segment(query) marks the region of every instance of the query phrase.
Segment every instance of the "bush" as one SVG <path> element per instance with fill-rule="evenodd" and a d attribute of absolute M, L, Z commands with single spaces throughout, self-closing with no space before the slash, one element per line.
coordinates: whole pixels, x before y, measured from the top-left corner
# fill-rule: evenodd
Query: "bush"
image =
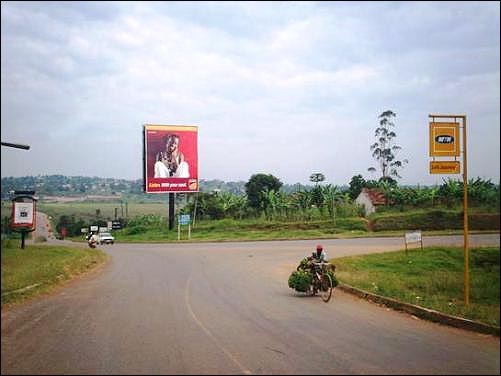
<path fill-rule="evenodd" d="M 136 226 L 132 226 L 128 227 L 126 231 L 127 235 L 133 235 L 142 234 L 146 233 L 147 229 L 147 227 L 142 225 L 134 225 Z"/>
<path fill-rule="evenodd" d="M 288 282 L 288 286 L 291 288 L 295 289 L 297 291 L 304 292 L 308 291 L 310 285 L 312 281 L 312 276 L 308 272 L 301 270 L 299 271 L 294 271 L 290 276 Z"/>
<path fill-rule="evenodd" d="M 461 212 L 442 210 L 433 210 L 429 211 L 411 213 L 388 215 L 373 218 L 373 231 L 396 230 L 410 230 L 418 228 L 422 230 L 440 230 L 459 229 L 463 228 L 463 213 Z M 499 213 L 477 213 L 473 214 L 469 214 L 469 228 L 473 230 L 499 230 L 500 226 L 500 220 Z"/>
<path fill-rule="evenodd" d="M 20 241 L 9 238 L 5 238 L 1 239 L 1 248 L 3 249 L 10 248 L 14 248 L 19 246 L 19 242 Z"/>

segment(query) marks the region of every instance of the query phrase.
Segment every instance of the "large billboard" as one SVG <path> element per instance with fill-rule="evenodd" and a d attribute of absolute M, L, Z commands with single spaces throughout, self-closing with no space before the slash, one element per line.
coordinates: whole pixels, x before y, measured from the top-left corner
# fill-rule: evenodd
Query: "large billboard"
<path fill-rule="evenodd" d="M 151 193 L 190 192 L 198 192 L 198 126 L 158 125 L 150 125 L 148 124 L 144 126 L 143 134 L 144 142 L 144 192 Z"/>

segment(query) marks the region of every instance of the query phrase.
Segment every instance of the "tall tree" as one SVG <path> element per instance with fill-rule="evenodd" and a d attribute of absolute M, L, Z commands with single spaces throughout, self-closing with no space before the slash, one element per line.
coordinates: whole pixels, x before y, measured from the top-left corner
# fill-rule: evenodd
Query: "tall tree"
<path fill-rule="evenodd" d="M 402 148 L 395 144 L 394 138 L 396 137 L 396 133 L 392 130 L 395 126 L 391 119 L 396 117 L 396 115 L 393 111 L 387 110 L 379 115 L 379 127 L 376 129 L 375 134 L 376 142 L 370 146 L 373 158 L 378 162 L 382 175 L 380 179 L 383 181 L 393 177 L 398 178 L 402 177 L 398 174 L 398 170 L 408 163 L 407 158 L 401 161 L 396 158 L 396 154 Z M 377 168 L 371 167 L 367 170 L 374 173 Z"/>
<path fill-rule="evenodd" d="M 274 191 L 278 192 L 283 184 L 279 179 L 274 176 L 270 174 L 256 174 L 251 176 L 249 180 L 245 185 L 246 192 L 248 201 L 250 206 L 256 209 L 260 209 L 262 207 L 261 202 L 263 198 L 262 192 L 270 191 Z"/>
<path fill-rule="evenodd" d="M 312 200 L 312 203 L 317 206 L 321 213 L 323 213 L 324 200 L 324 196 L 322 186 L 319 185 L 319 183 L 325 180 L 325 175 L 321 173 L 314 173 L 310 175 L 309 179 L 310 181 L 315 183 L 315 187 L 310 191 Z"/>
<path fill-rule="evenodd" d="M 314 173 L 310 175 L 309 180 L 312 182 L 317 183 L 321 182 L 325 180 L 325 175 L 321 173 Z"/>

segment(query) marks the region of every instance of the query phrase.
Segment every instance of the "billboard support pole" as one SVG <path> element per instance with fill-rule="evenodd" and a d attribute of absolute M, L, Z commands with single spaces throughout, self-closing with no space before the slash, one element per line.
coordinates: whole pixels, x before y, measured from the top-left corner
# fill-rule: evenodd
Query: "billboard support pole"
<path fill-rule="evenodd" d="M 174 214 L 175 198 L 174 193 L 169 193 L 169 230 L 172 230 L 174 227 Z"/>

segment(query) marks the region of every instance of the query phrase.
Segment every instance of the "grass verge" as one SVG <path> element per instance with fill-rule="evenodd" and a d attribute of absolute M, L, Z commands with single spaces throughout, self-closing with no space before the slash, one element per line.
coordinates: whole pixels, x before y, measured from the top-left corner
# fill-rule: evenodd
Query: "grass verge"
<path fill-rule="evenodd" d="M 337 266 L 336 273 L 339 281 L 368 292 L 439 311 L 447 314 L 481 322 L 499 327 L 500 323 L 500 247 L 482 247 L 470 249 L 469 265 L 470 283 L 470 304 L 466 308 L 464 304 L 464 265 L 463 248 L 449 247 L 430 247 L 422 250 L 414 249 L 407 254 L 403 251 L 350 257 L 336 258 L 331 261 Z"/>
<path fill-rule="evenodd" d="M 18 242 L 2 240 L 1 253 L 1 307 L 4 308 L 50 292 L 56 287 L 76 276 L 91 270 L 106 261 L 109 256 L 98 249 L 86 249 L 79 247 L 67 247 L 47 245 L 26 245 L 24 249 L 19 248 Z"/>

